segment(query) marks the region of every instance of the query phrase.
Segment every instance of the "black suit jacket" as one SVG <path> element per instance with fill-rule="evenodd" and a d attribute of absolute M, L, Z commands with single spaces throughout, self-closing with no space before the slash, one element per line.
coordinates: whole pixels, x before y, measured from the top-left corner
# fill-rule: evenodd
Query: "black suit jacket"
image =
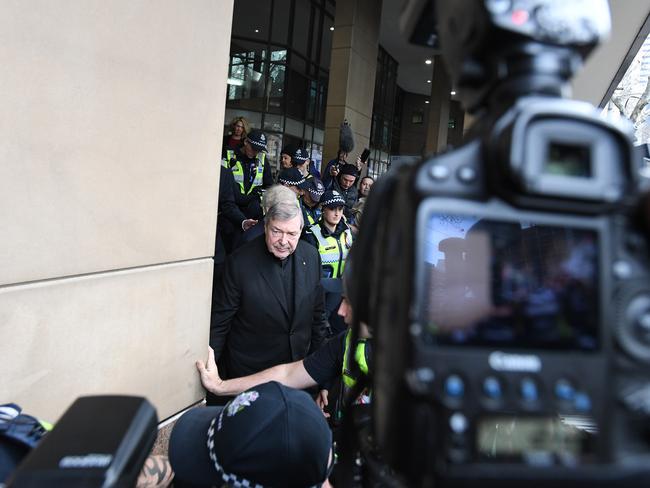
<path fill-rule="evenodd" d="M 223 275 L 223 281 L 216 294 L 211 324 L 210 345 L 214 349 L 222 378 L 231 378 L 251 374 L 275 365 L 300 360 L 320 345 L 324 338 L 326 323 L 324 311 L 324 296 L 320 281 L 321 269 L 320 256 L 314 247 L 300 240 L 292 256 L 295 280 L 294 291 L 294 315 L 290 320 L 277 260 L 267 249 L 263 235 L 241 247 L 228 257 Z"/>
<path fill-rule="evenodd" d="M 241 229 L 242 221 L 246 218 L 235 203 L 234 196 L 234 188 L 235 182 L 231 171 L 222 165 L 221 169 L 219 185 L 218 212 L 217 227 L 214 260 L 215 265 L 220 265 L 224 263 L 226 256 L 226 251 L 223 240 L 223 233 L 232 233 L 233 229 L 238 234 Z"/>

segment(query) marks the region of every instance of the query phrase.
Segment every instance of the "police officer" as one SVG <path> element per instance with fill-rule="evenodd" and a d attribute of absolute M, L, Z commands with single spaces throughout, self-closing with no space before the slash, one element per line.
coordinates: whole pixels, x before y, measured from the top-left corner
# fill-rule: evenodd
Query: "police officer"
<path fill-rule="evenodd" d="M 262 215 L 260 198 L 263 189 L 272 186 L 273 182 L 270 165 L 266 159 L 266 136 L 261 130 L 252 130 L 240 148 L 226 151 L 226 157 L 222 164 L 231 169 L 235 182 L 235 201 L 245 216 L 252 219 L 259 219 Z"/>
<path fill-rule="evenodd" d="M 309 170 L 309 154 L 306 149 L 301 148 L 297 148 L 294 153 L 292 157 L 292 166 L 298 169 L 305 178 L 311 177 Z"/>
<path fill-rule="evenodd" d="M 314 183 L 311 180 L 318 181 L 311 177 L 307 180 L 297 167 L 290 168 L 281 170 L 278 176 L 278 183 L 292 190 L 295 194 L 300 204 L 303 215 L 303 220 L 305 224 L 303 228 L 302 237 L 305 238 L 306 234 L 311 233 L 310 227 L 317 222 L 320 217 L 317 200 L 314 204 L 313 198 L 317 198 L 315 195 L 319 196 L 317 189 L 308 195 L 308 190 L 313 188 Z M 315 241 L 309 239 L 305 239 L 313 245 Z"/>
<path fill-rule="evenodd" d="M 311 234 L 306 234 L 306 239 L 318 248 L 321 258 L 324 278 L 340 278 L 344 270 L 345 260 L 352 245 L 352 233 L 343 215 L 345 200 L 337 190 L 328 190 L 321 197 L 322 214 L 318 222 L 310 227 Z"/>
<path fill-rule="evenodd" d="M 319 204 L 321 198 L 325 191 L 323 183 L 317 177 L 311 177 L 306 179 L 306 183 L 303 187 L 302 200 L 303 208 L 303 212 L 305 219 L 305 226 L 310 227 L 319 221 L 322 213 Z"/>

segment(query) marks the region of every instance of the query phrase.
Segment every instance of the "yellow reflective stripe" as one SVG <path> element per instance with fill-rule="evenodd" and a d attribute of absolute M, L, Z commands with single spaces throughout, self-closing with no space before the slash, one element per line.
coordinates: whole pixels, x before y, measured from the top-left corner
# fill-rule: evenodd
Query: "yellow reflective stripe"
<path fill-rule="evenodd" d="M 364 341 L 357 345 L 355 353 L 355 359 L 360 368 L 362 373 L 367 374 L 368 372 L 368 366 L 366 360 L 366 356 L 365 352 L 366 346 L 366 342 Z"/>
<path fill-rule="evenodd" d="M 357 380 L 351 373 L 350 368 L 347 368 L 352 329 L 348 329 L 346 333 L 345 343 L 342 372 L 342 379 L 345 386 L 351 388 L 356 384 Z M 368 367 L 365 354 L 366 350 L 366 343 L 365 339 L 359 339 L 355 352 L 355 360 L 361 372 L 364 374 L 368 374 Z"/>
<path fill-rule="evenodd" d="M 332 270 L 332 278 L 337 278 L 341 276 L 344 270 L 346 259 L 351 245 L 352 235 L 349 229 L 342 232 L 338 239 L 331 236 L 327 237 L 323 236 L 320 225 L 315 224 L 309 227 L 313 234 L 316 238 L 318 242 L 318 249 L 323 265 Z"/>
<path fill-rule="evenodd" d="M 346 332 L 345 340 L 344 355 L 343 359 L 342 372 L 342 378 L 343 382 L 346 387 L 351 388 L 356 384 L 356 379 L 351 376 L 347 367 L 348 363 L 348 355 L 350 347 L 351 329 Z"/>

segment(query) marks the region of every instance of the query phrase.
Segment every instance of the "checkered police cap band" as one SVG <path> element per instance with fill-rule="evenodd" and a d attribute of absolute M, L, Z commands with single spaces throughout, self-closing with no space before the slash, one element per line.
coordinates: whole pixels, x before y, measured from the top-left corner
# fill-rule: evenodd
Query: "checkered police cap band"
<path fill-rule="evenodd" d="M 246 141 L 254 148 L 261 151 L 267 151 L 266 145 L 267 141 L 266 135 L 258 129 L 254 129 L 246 138 Z"/>
<path fill-rule="evenodd" d="M 309 157 L 307 151 L 303 149 L 299 148 L 295 152 L 293 156 L 293 160 L 297 161 L 295 162 L 303 163 L 309 159 Z"/>
<path fill-rule="evenodd" d="M 215 441 L 214 437 L 217 419 L 220 424 L 223 420 L 224 408 L 217 418 L 213 419 L 208 430 L 207 445 L 210 459 L 211 459 L 217 472 L 220 473 L 223 481 L 228 486 L 236 488 L 265 488 L 264 486 L 232 473 L 228 473 L 218 461 L 215 451 Z M 323 483 L 306 487 L 307 488 L 320 488 Z"/>
<path fill-rule="evenodd" d="M 305 178 L 303 177 L 299 180 L 290 180 L 282 177 L 278 177 L 278 182 L 284 185 L 291 186 L 295 186 L 297 187 L 304 184 L 305 182 Z"/>
<path fill-rule="evenodd" d="M 338 195 L 336 195 L 330 196 L 329 194 L 327 199 L 321 201 L 322 206 L 326 207 L 331 206 L 345 206 L 345 201 L 342 196 Z"/>
<path fill-rule="evenodd" d="M 325 191 L 323 187 L 318 188 L 310 187 L 308 190 L 310 194 L 319 199 L 323 195 Z"/>

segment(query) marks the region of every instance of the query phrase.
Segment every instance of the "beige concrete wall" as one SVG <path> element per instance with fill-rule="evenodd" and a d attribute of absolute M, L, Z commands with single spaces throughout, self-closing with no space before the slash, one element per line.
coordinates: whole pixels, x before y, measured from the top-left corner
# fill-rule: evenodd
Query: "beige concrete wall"
<path fill-rule="evenodd" d="M 381 0 L 350 0 L 337 3 L 328 88 L 325 127 L 323 165 L 335 157 L 338 150 L 340 126 L 341 122 L 347 119 L 353 130 L 355 142 L 355 149 L 347 161 L 354 162 L 356 158 L 369 144 L 376 72 L 378 43 L 381 11 Z"/>
<path fill-rule="evenodd" d="M 233 0 L 191 0 L 125 0 L 13 1 L 0 2 L 0 59 L 4 70 L 0 82 L 0 133 L 4 134 L 0 152 L 0 354 L 9 373 L 0 375 L 0 401 L 17 401 L 30 412 L 54 421 L 79 394 L 125 393 L 145 395 L 153 401 L 162 419 L 199 399 L 201 392 L 193 367 L 194 359 L 204 354 L 207 346 L 220 148 Z"/>
<path fill-rule="evenodd" d="M 650 11 L 650 0 L 609 0 L 612 23 L 610 38 L 597 47 L 587 60 L 584 66 L 572 80 L 572 87 L 573 97 L 598 105 L 602 100 L 636 36 L 639 32 Z"/>

